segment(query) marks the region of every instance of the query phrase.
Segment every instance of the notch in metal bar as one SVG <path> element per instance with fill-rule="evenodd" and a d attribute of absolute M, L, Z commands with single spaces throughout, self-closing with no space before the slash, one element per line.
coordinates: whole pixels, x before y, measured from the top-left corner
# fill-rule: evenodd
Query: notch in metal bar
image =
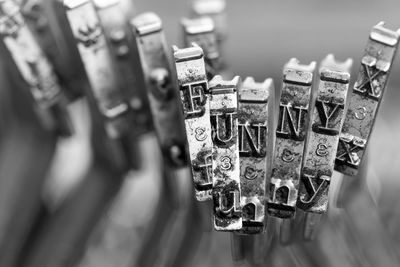
<path fill-rule="evenodd" d="M 240 168 L 239 149 L 238 126 L 238 100 L 237 93 L 241 86 L 241 80 L 238 76 L 230 81 L 224 81 L 221 76 L 215 76 L 209 83 L 211 95 L 210 100 L 210 109 L 213 141 L 212 158 L 213 187 L 212 192 L 214 208 L 214 228 L 219 231 L 227 231 L 238 230 L 242 228 L 242 212 L 240 204 Z"/>
<path fill-rule="evenodd" d="M 349 104 L 341 134 L 336 157 L 335 166 L 335 170 L 347 175 L 356 176 L 368 144 L 385 88 L 386 88 L 391 68 L 399 43 L 400 30 L 394 31 L 386 28 L 382 22 L 373 27 L 368 40 L 358 76 L 351 95 Z"/>
<path fill-rule="evenodd" d="M 312 84 L 316 63 L 313 62 L 308 65 L 301 65 L 297 59 L 292 59 L 284 66 L 283 79 L 283 85 L 280 99 L 279 116 L 276 134 L 275 152 L 271 180 L 269 186 L 269 197 L 267 205 L 268 213 L 272 216 L 283 218 L 292 218 L 295 213 L 297 199 L 300 179 L 300 171 L 303 158 L 303 154 L 309 118 L 309 110 L 311 98 Z"/>
<path fill-rule="evenodd" d="M 221 67 L 221 59 L 220 55 L 218 42 L 216 33 L 214 23 L 212 19 L 208 17 L 201 17 L 199 18 L 190 19 L 184 18 L 181 22 L 183 30 L 184 45 L 187 47 L 194 43 L 200 46 L 203 50 L 204 54 L 204 58 L 206 65 L 207 75 L 209 79 L 220 73 Z"/>

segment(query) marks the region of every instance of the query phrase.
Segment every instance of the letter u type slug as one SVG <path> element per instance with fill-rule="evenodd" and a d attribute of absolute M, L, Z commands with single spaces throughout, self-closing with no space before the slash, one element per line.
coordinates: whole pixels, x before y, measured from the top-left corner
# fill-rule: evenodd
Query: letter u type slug
<path fill-rule="evenodd" d="M 213 185 L 212 191 L 214 212 L 214 226 L 217 231 L 227 231 L 238 230 L 242 228 L 242 215 L 240 203 L 240 171 L 239 150 L 238 127 L 238 99 L 237 94 L 238 90 L 241 86 L 241 79 L 237 76 L 231 81 L 224 81 L 221 76 L 215 76 L 209 83 L 210 91 L 211 95 L 210 100 L 210 108 L 213 146 L 212 153 L 212 163 Z"/>

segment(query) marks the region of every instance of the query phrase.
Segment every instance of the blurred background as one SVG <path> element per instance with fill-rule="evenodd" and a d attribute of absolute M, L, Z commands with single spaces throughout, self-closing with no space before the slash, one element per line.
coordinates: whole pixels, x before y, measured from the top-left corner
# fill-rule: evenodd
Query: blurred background
<path fill-rule="evenodd" d="M 207 211 L 211 212 L 211 207 L 195 203 L 183 204 L 185 197 L 185 190 L 190 192 L 190 185 L 182 183 L 180 188 L 166 188 L 164 178 L 169 178 L 162 166 L 160 152 L 153 133 L 147 134 L 140 139 L 140 167 L 128 173 L 123 173 L 95 162 L 97 158 L 92 148 L 92 124 L 87 105 L 81 99 L 69 105 L 76 133 L 70 138 L 58 139 L 40 128 L 27 100 L 12 89 L 18 87 L 18 78 L 8 75 L 8 65 L 1 60 L 1 86 L 7 90 L 0 90 L 0 260 L 1 267 L 28 266 L 46 267 L 63 266 L 98 267 L 165 266 L 223 267 L 228 266 L 331 266 L 400 266 L 400 211 L 396 209 L 400 203 L 398 175 L 400 171 L 400 119 L 400 89 L 400 63 L 398 58 L 395 62 L 370 142 L 367 159 L 359 176 L 354 179 L 337 174 L 333 177 L 331 194 L 332 204 L 328 215 L 324 217 L 315 240 L 307 242 L 298 237 L 300 226 L 293 226 L 291 241 L 284 245 L 278 240 L 276 225 L 270 224 L 270 243 L 265 248 L 264 259 L 256 265 L 249 249 L 235 262 L 232 257 L 230 235 L 207 229 Z M 247 1 L 227 0 L 228 35 L 223 53 L 230 73 L 244 77 L 252 76 L 260 82 L 269 77 L 275 78 L 275 88 L 280 89 L 283 65 L 292 57 L 298 58 L 302 63 L 319 62 L 330 52 L 338 59 L 354 58 L 353 83 L 371 27 L 383 20 L 390 29 L 400 28 L 400 2 L 396 0 L 353 0 L 349 1 L 293 0 L 278 1 L 254 0 Z M 169 45 L 182 46 L 180 19 L 190 14 L 190 2 L 181 0 L 134 0 L 135 13 L 152 11 L 161 16 Z M 187 178 L 187 173 L 178 173 L 178 177 Z"/>

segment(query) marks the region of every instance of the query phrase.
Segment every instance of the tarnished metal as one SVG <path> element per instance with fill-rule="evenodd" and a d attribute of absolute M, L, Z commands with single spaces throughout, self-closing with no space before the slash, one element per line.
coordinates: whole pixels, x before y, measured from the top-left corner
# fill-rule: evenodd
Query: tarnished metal
<path fill-rule="evenodd" d="M 131 20 L 131 25 L 135 34 L 146 84 L 154 125 L 164 156 L 172 167 L 182 167 L 187 165 L 187 147 L 185 129 L 183 123 L 182 113 L 179 101 L 178 91 L 174 82 L 169 61 L 165 37 L 163 32 L 161 19 L 155 13 L 144 13 Z"/>
<path fill-rule="evenodd" d="M 206 73 L 203 50 L 197 45 L 183 49 L 174 48 L 174 56 L 178 82 L 183 110 L 191 164 L 192 175 L 193 175 L 196 198 L 200 201 L 211 200 L 212 178 L 212 146 L 209 99 L 210 95 Z"/>
<path fill-rule="evenodd" d="M 240 165 L 241 202 L 243 222 L 243 227 L 239 232 L 245 234 L 254 234 L 264 232 L 265 228 L 266 179 L 270 177 L 272 164 L 273 145 L 274 145 L 273 139 L 274 98 L 274 86 L 272 78 L 265 80 L 264 83 L 256 83 L 252 77 L 245 78 L 242 87 L 239 92 L 239 105 L 238 118 Z"/>
<path fill-rule="evenodd" d="M 357 172 L 367 147 L 384 91 L 386 87 L 392 65 L 397 49 L 399 42 L 400 30 L 394 31 L 386 28 L 382 22 L 372 28 L 361 64 L 361 67 L 351 95 L 345 121 L 344 122 L 337 151 L 335 166 L 335 170 L 351 176 L 356 176 Z"/>
<path fill-rule="evenodd" d="M 63 94 L 61 86 L 52 65 L 44 53 L 38 42 L 28 27 L 19 7 L 14 0 L 2 0 L 0 3 L 0 33 L 4 46 L 9 53 L 18 71 L 29 88 L 34 99 L 37 104 L 37 112 L 44 126 L 50 130 L 53 130 L 62 135 L 70 135 L 73 131 L 70 122 L 69 114 L 66 109 L 66 100 Z"/>
<path fill-rule="evenodd" d="M 204 55 L 204 59 L 206 64 L 207 75 L 210 79 L 219 73 L 221 66 L 221 61 L 218 42 L 216 33 L 214 23 L 212 19 L 208 17 L 199 17 L 201 18 L 190 19 L 184 18 L 181 22 L 183 29 L 183 35 L 185 48 L 186 47 L 190 46 L 193 42 L 200 46 L 203 50 Z"/>
<path fill-rule="evenodd" d="M 226 38 L 227 32 L 226 9 L 226 0 L 192 0 L 192 12 L 195 17 L 208 17 L 212 18 L 215 24 L 218 39 L 219 43 L 223 42 Z"/>
<path fill-rule="evenodd" d="M 114 139 L 119 138 L 126 134 L 126 127 L 125 118 L 129 112 L 130 107 L 124 98 L 116 75 L 111 53 L 107 46 L 106 40 L 98 17 L 94 6 L 92 2 L 88 0 L 65 0 L 64 5 L 69 23 L 77 43 L 77 46 L 84 64 L 87 76 L 91 86 L 93 96 L 96 100 L 97 106 L 105 122 L 104 126 L 109 137 Z"/>
<path fill-rule="evenodd" d="M 279 116 L 276 134 L 275 152 L 271 180 L 269 186 L 269 196 L 267 206 L 268 213 L 272 216 L 283 218 L 290 218 L 294 216 L 298 194 L 301 167 L 309 117 L 309 110 L 313 77 L 316 64 L 314 61 L 308 65 L 300 65 L 298 59 L 292 59 L 284 66 L 283 77 L 283 83 L 279 111 Z"/>
<path fill-rule="evenodd" d="M 326 213 L 328 204 L 328 195 L 330 182 L 334 169 L 334 165 L 340 132 L 343 124 L 345 112 L 344 112 L 349 85 L 352 60 L 349 59 L 344 62 L 337 62 L 332 55 L 328 55 L 320 64 L 318 90 L 316 96 L 316 102 L 312 109 L 307 140 L 307 145 L 305 149 L 302 169 L 298 202 L 297 207 L 307 212 L 316 213 Z"/>
<path fill-rule="evenodd" d="M 238 103 L 237 92 L 241 86 L 241 81 L 240 77 L 236 77 L 231 81 L 224 81 L 221 76 L 215 76 L 209 83 L 209 88 L 211 93 L 210 100 L 210 110 L 212 130 L 213 149 L 212 150 L 212 163 L 213 185 L 212 193 L 214 208 L 214 229 L 221 231 L 225 231 L 238 230 L 242 228 L 242 218 L 240 202 L 240 172 L 239 149 L 238 126 Z"/>
<path fill-rule="evenodd" d="M 152 127 L 152 122 L 149 105 L 142 73 L 139 56 L 137 52 L 136 43 L 132 32 L 129 26 L 128 22 L 130 18 L 125 10 L 124 0 L 115 0 L 111 1 L 95 0 L 92 2 L 95 4 L 103 32 L 111 54 L 112 60 L 114 61 L 119 83 L 121 87 L 123 97 L 128 103 L 132 111 L 129 121 L 126 126 L 129 128 L 129 133 L 134 136 L 149 132 Z"/>

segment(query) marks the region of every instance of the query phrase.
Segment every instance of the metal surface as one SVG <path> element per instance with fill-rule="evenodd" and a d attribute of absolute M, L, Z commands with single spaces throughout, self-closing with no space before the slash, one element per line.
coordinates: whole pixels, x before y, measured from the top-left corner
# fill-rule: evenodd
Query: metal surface
<path fill-rule="evenodd" d="M 237 93 L 241 86 L 241 79 L 237 77 L 230 81 L 224 81 L 221 76 L 215 76 L 209 83 L 209 88 L 211 93 L 210 100 L 210 109 L 213 141 L 212 158 L 213 187 L 212 192 L 214 207 L 214 228 L 219 231 L 225 231 L 238 230 L 242 228 L 242 218 L 240 202 L 240 169 L 238 127 L 238 102 Z"/>
<path fill-rule="evenodd" d="M 66 107 L 66 102 L 58 79 L 51 64 L 23 18 L 20 7 L 12 0 L 4 0 L 0 2 L 0 33 L 3 43 L 10 54 L 13 61 L 20 74 L 27 85 L 37 105 L 36 111 L 42 122 L 45 127 L 50 130 L 55 131 L 61 135 L 66 136 L 70 135 L 73 130 Z"/>
<path fill-rule="evenodd" d="M 194 17 L 208 17 L 212 18 L 215 24 L 218 39 L 219 43 L 223 42 L 226 38 L 227 34 L 227 28 L 226 5 L 226 0 L 192 0 L 192 6 L 191 4 L 192 12 Z"/>
<path fill-rule="evenodd" d="M 361 67 L 353 91 L 340 137 L 340 141 L 338 146 L 335 165 L 335 170 L 347 175 L 354 176 L 356 175 L 366 149 L 375 121 L 377 114 L 388 80 L 393 61 L 397 50 L 400 34 L 400 29 L 396 32 L 386 28 L 382 22 L 372 28 L 361 64 Z"/>
<path fill-rule="evenodd" d="M 273 148 L 274 144 L 273 140 L 274 110 L 274 93 L 275 89 L 272 79 L 268 79 L 261 83 L 256 83 L 252 77 L 249 77 L 244 80 L 243 85 L 239 92 L 239 112 L 238 110 L 239 123 L 238 127 L 239 133 L 240 176 L 241 192 L 241 202 L 243 222 L 243 227 L 239 232 L 245 234 L 254 234 L 264 232 L 266 216 L 265 212 L 266 192 L 266 183 L 271 173 Z"/>
<path fill-rule="evenodd" d="M 132 29 L 135 34 L 145 79 L 154 125 L 164 157 L 168 161 L 170 165 L 178 168 L 186 166 L 188 162 L 186 138 L 183 122 L 182 113 L 181 107 L 180 109 L 178 92 L 171 71 L 171 66 L 169 60 L 169 55 L 163 30 L 161 20 L 155 13 L 144 13 L 135 17 L 131 22 Z"/>
<path fill-rule="evenodd" d="M 250 255 L 250 262 L 254 262 L 254 265 L 258 264 L 259 265 L 264 266 L 270 262 L 270 253 L 273 248 L 273 242 L 276 235 L 276 227 L 274 220 L 267 218 L 266 221 L 267 231 L 261 234 L 253 236 L 252 244 L 253 248 Z"/>
<path fill-rule="evenodd" d="M 117 76 L 114 71 L 114 66 L 111 53 L 107 46 L 106 40 L 98 17 L 94 6 L 91 1 L 85 0 L 66 0 L 64 3 L 66 14 L 85 68 L 90 84 L 92 90 L 91 94 L 95 98 L 98 109 L 100 112 L 104 121 L 104 127 L 108 135 L 112 139 L 118 139 L 126 134 L 126 126 L 124 117 L 129 113 L 129 106 L 123 97 Z"/>
<path fill-rule="evenodd" d="M 11 61 L 1 60 L 0 65 L 0 88 L 0 105 L 1 109 L 0 116 L 1 125 L 0 134 L 0 239 L 0 267 L 13 267 L 21 257 L 21 252 L 25 243 L 31 232 L 35 227 L 35 223 L 43 207 L 41 195 L 46 176 L 56 149 L 56 136 L 42 127 L 34 110 L 35 104 L 30 94 L 26 89 L 25 83 L 17 73 L 10 73 L 9 65 Z M 5 49 L 0 49 L 0 54 L 4 60 Z"/>
<path fill-rule="evenodd" d="M 111 55 L 113 61 L 115 65 L 119 83 L 121 87 L 123 97 L 127 100 L 131 110 L 129 121 L 127 124 L 130 134 L 137 138 L 141 135 L 148 132 L 152 129 L 152 120 L 143 77 L 141 70 L 140 60 L 137 51 L 135 39 L 132 32 L 129 27 L 128 22 L 131 18 L 125 9 L 124 0 L 107 1 L 97 0 L 92 2 L 94 2 L 99 18 Z"/>
<path fill-rule="evenodd" d="M 30 234 L 35 228 L 35 222 L 38 218 L 43 210 L 43 204 L 41 196 L 42 189 L 51 160 L 54 154 L 56 142 L 55 138 L 28 128 L 14 128 L 5 137 L 7 142 L 2 146 L 2 150 L 0 154 L 0 166 L 2 170 L 0 177 L 1 212 L 0 213 L 1 220 L 0 229 L 1 236 L 0 239 L 0 266 L 9 267 L 15 266 L 16 262 L 21 259 L 21 255 L 24 245 Z M 38 151 L 40 151 L 40 157 L 38 157 Z"/>
<path fill-rule="evenodd" d="M 183 29 L 183 33 L 184 45 L 187 47 L 194 43 L 198 45 L 203 49 L 204 55 L 204 59 L 206 64 L 207 76 L 210 79 L 216 75 L 217 75 L 221 68 L 221 61 L 218 42 L 216 33 L 214 23 L 212 19 L 208 17 L 199 17 L 201 18 L 190 19 L 184 18 L 181 22 Z"/>
<path fill-rule="evenodd" d="M 20 0 L 21 11 L 27 24 L 38 43 L 48 58 L 59 78 L 60 82 L 63 86 L 64 91 L 69 101 L 73 101 L 83 96 L 84 92 L 85 82 L 84 68 L 75 45 L 75 41 L 72 37 L 72 33 L 69 30 L 65 15 L 64 10 L 59 1 L 49 0 Z"/>
<path fill-rule="evenodd" d="M 301 167 L 309 118 L 309 112 L 313 75 L 316 65 L 315 61 L 307 65 L 300 65 L 298 59 L 292 59 L 284 66 L 283 85 L 280 101 L 278 125 L 276 133 L 275 153 L 271 179 L 269 187 L 269 197 L 267 205 L 268 213 L 272 216 L 283 218 L 290 218 L 294 216 L 297 202 Z"/>
<path fill-rule="evenodd" d="M 302 169 L 298 202 L 297 207 L 307 212 L 316 213 L 326 213 L 328 206 L 328 194 L 330 181 L 333 173 L 337 147 L 339 140 L 339 135 L 343 124 L 345 112 L 344 112 L 350 79 L 350 71 L 353 61 L 349 59 L 344 62 L 337 62 L 333 55 L 329 55 L 320 63 L 318 92 L 316 94 L 316 101 L 311 114 L 307 140 L 307 144 L 305 149 Z"/>
<path fill-rule="evenodd" d="M 210 95 L 206 73 L 203 50 L 198 46 L 193 46 L 185 49 L 179 49 L 174 46 L 174 54 L 178 83 L 180 90 L 180 96 L 182 103 L 191 164 L 191 168 L 193 177 L 197 200 L 202 201 L 211 200 L 212 178 L 212 144 L 209 101 Z"/>

